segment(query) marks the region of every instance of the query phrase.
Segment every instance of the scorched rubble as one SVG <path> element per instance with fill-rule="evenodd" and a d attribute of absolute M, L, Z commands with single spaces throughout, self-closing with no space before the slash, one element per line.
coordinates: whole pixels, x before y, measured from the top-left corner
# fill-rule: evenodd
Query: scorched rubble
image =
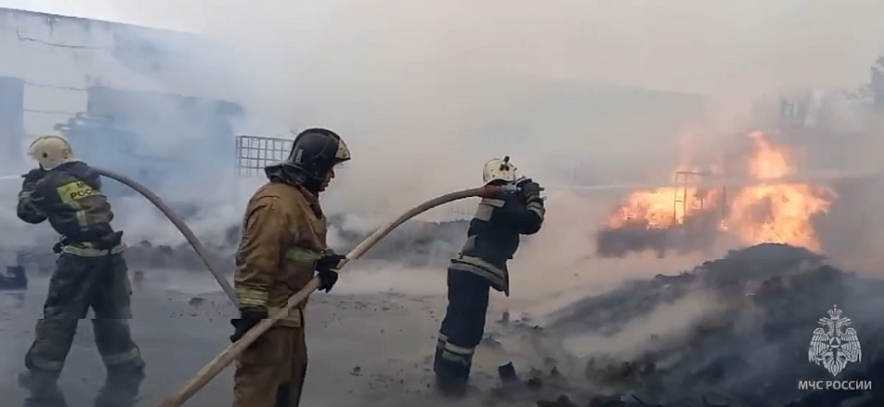
<path fill-rule="evenodd" d="M 460 248 L 462 237 L 469 223 L 465 221 L 451 221 L 447 222 L 409 222 L 393 232 L 362 258 L 395 261 L 411 267 L 435 267 L 444 268 L 448 261 Z M 154 244 L 148 240 L 138 242 L 126 242 L 129 246 L 126 252 L 127 262 L 132 270 L 156 269 L 180 269 L 205 272 L 205 266 L 188 243 L 182 243 L 174 246 Z M 233 273 L 233 258 L 241 234 L 239 226 L 232 226 L 226 230 L 222 241 L 216 242 L 210 239 L 201 239 L 212 263 L 221 267 L 224 272 Z M 42 274 L 49 274 L 54 270 L 56 255 L 50 251 L 51 241 L 36 247 L 17 250 L 14 254 L 19 264 L 31 266 Z M 330 221 L 330 233 L 336 236 L 336 250 L 343 253 L 347 252 L 368 236 L 370 232 L 349 230 L 342 226 L 343 221 L 338 217 L 333 216 Z"/>
<path fill-rule="evenodd" d="M 829 264 L 820 256 L 800 248 L 775 244 L 763 244 L 730 253 L 723 259 L 709 262 L 678 276 L 657 276 L 654 280 L 634 282 L 612 292 L 582 301 L 547 327 L 547 331 L 562 335 L 592 332 L 604 336 L 616 335 L 626 326 L 665 304 L 674 304 L 693 293 L 707 293 L 722 303 L 691 323 L 686 335 L 675 335 L 679 339 L 649 338 L 644 350 L 629 357 L 601 354 L 591 355 L 581 378 L 569 381 L 569 390 L 550 395 L 546 391 L 537 405 L 550 407 L 581 406 L 599 407 L 632 406 L 686 407 L 691 406 L 766 407 L 867 407 L 884 405 L 884 316 L 884 282 L 875 278 L 842 271 Z M 808 354 L 811 337 L 818 323 L 835 304 L 852 320 L 862 346 L 862 361 L 850 364 L 835 378 L 821 366 L 809 362 Z M 798 382 L 804 380 L 872 380 L 871 391 L 798 390 Z M 571 397 L 556 397 L 563 393 Z"/>
<path fill-rule="evenodd" d="M 575 335 L 615 336 L 665 305 L 673 305 L 698 293 L 717 300 L 702 317 L 689 321 L 681 336 L 652 335 L 631 355 L 596 353 L 591 355 L 577 375 L 533 371 L 519 390 L 502 389 L 489 396 L 497 405 L 524 405 L 540 398 L 539 406 L 633 407 L 638 406 L 681 407 L 697 406 L 760 407 L 861 407 L 884 406 L 884 281 L 839 270 L 817 254 L 788 245 L 764 244 L 730 252 L 725 258 L 703 264 L 682 274 L 632 282 L 605 294 L 580 301 L 561 313 L 539 333 L 548 340 Z M 862 361 L 849 364 L 836 380 L 871 380 L 871 391 L 815 391 L 798 389 L 798 381 L 833 380 L 831 373 L 807 360 L 810 339 L 819 319 L 835 304 L 852 320 L 862 346 Z M 424 257 L 449 258 L 447 246 L 435 254 L 430 236 L 456 231 L 464 225 L 454 222 L 447 224 L 422 225 L 391 237 L 391 244 L 398 244 L 398 254 L 421 250 Z M 167 248 L 144 243 L 130 248 L 129 255 L 136 267 L 150 267 L 146 262 L 162 257 L 173 266 L 182 267 L 182 263 L 203 270 L 195 257 L 186 263 L 180 256 L 193 254 L 190 248 Z M 218 264 L 224 264 L 235 238 L 209 250 L 218 254 Z M 379 259 L 394 255 L 397 251 L 375 252 Z M 362 233 L 342 238 L 355 245 Z M 44 254 L 45 249 L 30 252 Z"/>

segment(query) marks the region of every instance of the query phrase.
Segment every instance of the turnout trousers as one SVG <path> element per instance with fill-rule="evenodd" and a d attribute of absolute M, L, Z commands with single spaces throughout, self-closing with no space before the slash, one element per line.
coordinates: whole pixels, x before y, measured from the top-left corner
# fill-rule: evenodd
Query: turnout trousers
<path fill-rule="evenodd" d="M 302 318 L 301 327 L 275 326 L 265 333 L 241 354 L 235 365 L 234 380 L 234 407 L 298 407 L 301 396 L 307 368 L 307 350 Z"/>
<path fill-rule="evenodd" d="M 95 405 L 127 405 L 135 401 L 143 374 L 144 363 L 138 347 L 132 340 L 128 321 L 131 317 L 130 300 L 131 290 L 126 263 L 122 253 L 118 253 L 91 257 L 62 253 L 57 260 L 56 269 L 50 280 L 48 293 L 43 312 L 43 318 L 38 321 L 35 329 L 36 337 L 25 357 L 25 363 L 30 375 L 21 383 L 31 389 L 32 396 L 36 397 L 43 393 L 47 385 L 51 387 L 62 371 L 73 341 L 79 321 L 87 316 L 90 306 L 95 314 L 92 324 L 96 345 L 108 372 L 108 376 Z"/>
<path fill-rule="evenodd" d="M 490 283 L 487 278 L 470 272 L 449 267 L 447 275 L 448 295 L 448 304 L 445 316 L 441 325 L 434 358 L 434 370 L 437 380 L 437 384 L 443 392 L 455 395 L 465 392 L 468 381 L 475 349 L 481 341 L 484 333 L 490 290 Z"/>

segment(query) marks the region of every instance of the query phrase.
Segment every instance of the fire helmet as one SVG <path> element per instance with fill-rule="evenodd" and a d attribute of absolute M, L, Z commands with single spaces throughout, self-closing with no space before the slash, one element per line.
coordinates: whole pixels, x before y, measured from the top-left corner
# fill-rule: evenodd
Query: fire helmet
<path fill-rule="evenodd" d="M 35 159 L 44 170 L 51 170 L 74 157 L 71 146 L 65 138 L 55 135 L 47 135 L 38 138 L 30 144 L 28 154 L 31 158 Z"/>
<path fill-rule="evenodd" d="M 349 148 L 338 134 L 330 130 L 321 128 L 313 128 L 302 131 L 295 137 L 290 154 L 283 165 L 302 173 L 313 181 L 322 181 L 328 172 L 336 165 L 351 159 Z"/>
<path fill-rule="evenodd" d="M 491 159 L 485 163 L 483 173 L 483 181 L 486 185 L 495 181 L 514 182 L 517 178 L 516 172 L 518 168 L 509 161 L 509 156 L 506 156 L 502 159 Z"/>

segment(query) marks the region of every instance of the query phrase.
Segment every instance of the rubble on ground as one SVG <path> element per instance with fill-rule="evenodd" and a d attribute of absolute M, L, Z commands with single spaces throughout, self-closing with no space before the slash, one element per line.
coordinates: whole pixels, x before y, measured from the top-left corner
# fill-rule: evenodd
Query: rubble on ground
<path fill-rule="evenodd" d="M 599 257 L 608 258 L 622 258 L 631 253 L 640 253 L 646 251 L 651 251 L 659 258 L 663 258 L 668 254 L 686 255 L 693 252 L 708 253 L 721 234 L 718 228 L 718 222 L 717 213 L 710 211 L 702 211 L 685 218 L 683 223 L 662 227 L 654 227 L 645 219 L 632 219 L 617 227 L 608 227 L 599 229 L 596 234 L 596 253 Z"/>
<path fill-rule="evenodd" d="M 366 259 L 389 260 L 410 267 L 445 267 L 446 262 L 461 248 L 468 225 L 468 221 L 432 222 L 411 221 L 405 224 L 395 230 L 362 257 Z M 134 270 L 153 269 L 179 269 L 203 271 L 206 267 L 190 245 L 186 242 L 175 245 L 158 245 L 145 240 L 136 243 L 128 242 L 126 257 L 129 267 Z M 234 254 L 240 238 L 240 228 L 235 225 L 226 230 L 220 242 L 214 243 L 208 239 L 201 239 L 212 263 L 226 273 L 233 273 Z M 57 255 L 52 252 L 50 247 L 36 247 L 27 249 L 20 249 L 16 254 L 19 263 L 44 274 L 52 273 Z M 339 247 L 333 247 L 338 252 L 345 253 L 354 248 L 372 232 L 364 233 L 351 230 L 343 230 L 334 222 L 328 227 L 337 233 Z"/>
<path fill-rule="evenodd" d="M 0 274 L 0 290 L 8 291 L 13 290 L 23 290 L 27 289 L 28 281 L 24 268 L 20 266 L 7 266 L 5 274 Z"/>
<path fill-rule="evenodd" d="M 125 252 L 126 259 L 130 268 L 137 269 L 168 269 L 205 270 L 205 265 L 190 245 L 185 243 L 174 247 L 167 245 L 154 245 L 147 241 L 142 241 L 137 244 L 130 244 Z M 206 251 L 210 257 L 210 262 L 226 273 L 233 273 L 233 249 L 226 246 L 204 244 Z"/>
<path fill-rule="evenodd" d="M 544 399 L 536 405 L 547 407 L 583 406 L 615 407 L 651 406 L 666 407 L 710 406 L 745 407 L 867 407 L 884 405 L 884 298 L 884 281 L 836 269 L 822 257 L 806 250 L 780 244 L 764 244 L 731 252 L 723 259 L 707 262 L 689 272 L 629 283 L 612 292 L 586 299 L 559 313 L 544 331 L 551 347 L 567 348 L 564 338 L 587 335 L 588 354 L 561 356 L 573 358 L 578 355 L 584 368 L 565 379 L 536 373 L 534 390 L 523 389 L 515 393 L 532 400 Z M 837 306 L 851 320 L 862 348 L 861 360 L 849 364 L 836 376 L 808 359 L 811 340 L 820 319 Z M 799 389 L 799 381 L 873 381 L 871 390 L 819 390 Z M 692 309 L 677 306 L 702 293 L 709 303 L 697 302 Z M 641 343 L 629 349 L 613 349 L 611 342 Z M 659 315 L 667 305 L 672 310 L 669 315 Z"/>
<path fill-rule="evenodd" d="M 447 261 L 460 250 L 466 238 L 466 234 L 469 224 L 469 220 L 459 220 L 439 222 L 413 220 L 405 223 L 394 230 L 364 255 L 362 259 L 386 260 L 400 263 L 408 267 L 446 267 Z M 329 219 L 329 233 L 335 235 L 338 241 L 335 250 L 344 254 L 352 249 L 377 230 L 361 231 L 345 229 L 343 219 L 332 215 Z"/>

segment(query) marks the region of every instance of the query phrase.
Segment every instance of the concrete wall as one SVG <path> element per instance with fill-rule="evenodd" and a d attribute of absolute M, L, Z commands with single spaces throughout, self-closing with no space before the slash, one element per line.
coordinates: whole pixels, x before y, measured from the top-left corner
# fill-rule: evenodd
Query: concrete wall
<path fill-rule="evenodd" d="M 6 9 L 0 9 L 0 77 L 20 78 L 25 81 L 23 106 L 24 110 L 23 125 L 25 134 L 32 136 L 52 131 L 55 124 L 64 122 L 76 113 L 87 109 L 87 87 L 96 85 L 129 90 L 138 90 L 184 94 L 195 94 L 196 89 L 188 89 L 188 77 L 181 68 L 191 62 L 196 52 L 207 46 L 206 42 L 192 35 L 85 19 Z M 7 136 L 1 141 L 6 145 L 16 142 Z"/>

